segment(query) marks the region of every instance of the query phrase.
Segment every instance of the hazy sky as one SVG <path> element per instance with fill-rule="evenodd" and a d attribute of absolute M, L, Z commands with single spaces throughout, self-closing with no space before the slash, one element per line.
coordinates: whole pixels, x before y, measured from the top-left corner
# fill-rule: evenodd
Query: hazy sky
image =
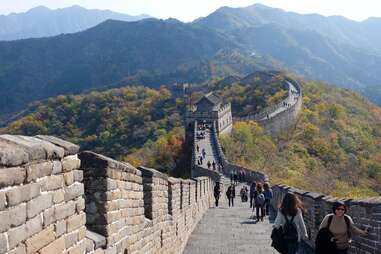
<path fill-rule="evenodd" d="M 86 8 L 101 9 L 108 9 L 120 12 L 134 15 L 144 13 L 155 17 L 164 18 L 172 17 L 184 21 L 190 21 L 201 16 L 206 16 L 221 6 L 242 7 L 257 3 L 261 3 L 273 7 L 281 8 L 288 11 L 292 11 L 300 13 L 318 13 L 324 15 L 341 15 L 351 19 L 360 21 L 372 16 L 377 17 L 381 17 L 381 0 L 281 0 L 91 0 L 0 0 L 0 14 L 8 14 L 12 12 L 24 12 L 36 6 L 43 5 L 53 9 L 65 7 L 77 4 Z"/>

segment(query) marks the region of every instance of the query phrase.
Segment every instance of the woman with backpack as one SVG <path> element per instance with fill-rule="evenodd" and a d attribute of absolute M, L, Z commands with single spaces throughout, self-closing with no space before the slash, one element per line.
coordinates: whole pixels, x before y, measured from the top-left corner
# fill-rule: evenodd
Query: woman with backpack
<path fill-rule="evenodd" d="M 321 249 L 319 245 L 325 245 L 321 247 L 325 247 L 329 244 L 318 241 L 319 235 L 323 229 L 328 229 L 330 234 L 330 238 L 328 241 L 334 242 L 334 250 L 329 251 L 333 254 L 346 254 L 349 248 L 350 243 L 351 239 L 351 233 L 367 236 L 369 231 L 359 229 L 355 226 L 351 217 L 346 215 L 347 209 L 346 205 L 342 201 L 338 201 L 333 204 L 332 209 L 333 213 L 326 215 L 321 224 L 319 230 L 318 236 L 316 241 L 317 245 L 317 252 Z"/>
<path fill-rule="evenodd" d="M 255 198 L 255 202 L 256 214 L 257 221 L 259 221 L 260 218 L 262 222 L 264 219 L 264 213 L 265 197 L 263 192 L 263 188 L 261 183 L 257 183 L 256 188 L 256 193 L 254 194 Z M 261 216 L 259 216 L 259 211 L 261 211 Z"/>
<path fill-rule="evenodd" d="M 264 193 L 265 201 L 265 215 L 269 215 L 269 211 L 271 199 L 273 198 L 273 193 L 270 187 L 269 183 L 265 182 L 263 186 L 264 190 L 263 195 Z"/>
<path fill-rule="evenodd" d="M 283 254 L 294 254 L 298 252 L 300 240 L 308 238 L 306 227 L 303 219 L 302 212 L 302 205 L 301 201 L 297 197 L 297 196 L 291 193 L 287 193 L 284 197 L 282 201 L 281 205 L 276 218 L 274 222 L 274 228 L 278 229 L 282 226 L 282 240 L 285 247 Z"/>

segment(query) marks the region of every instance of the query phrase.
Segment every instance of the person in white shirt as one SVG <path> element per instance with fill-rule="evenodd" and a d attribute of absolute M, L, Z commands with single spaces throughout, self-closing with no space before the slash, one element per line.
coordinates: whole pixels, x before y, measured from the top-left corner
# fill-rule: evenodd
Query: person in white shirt
<path fill-rule="evenodd" d="M 276 218 L 273 227 L 278 228 L 283 227 L 284 238 L 287 244 L 287 254 L 294 254 L 298 251 L 301 239 L 308 239 L 306 227 L 303 219 L 302 212 L 303 203 L 297 198 L 297 196 L 291 193 L 287 193 L 284 197 Z"/>

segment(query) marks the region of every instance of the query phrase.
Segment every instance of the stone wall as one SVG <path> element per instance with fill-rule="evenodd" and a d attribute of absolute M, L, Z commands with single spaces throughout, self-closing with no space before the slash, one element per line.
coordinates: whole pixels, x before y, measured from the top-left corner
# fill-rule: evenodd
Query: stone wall
<path fill-rule="evenodd" d="M 349 252 L 350 253 L 364 253 L 381 254 L 381 196 L 372 198 L 361 200 L 354 200 L 340 199 L 340 200 L 345 202 L 349 208 L 348 213 L 353 219 L 355 224 L 361 229 L 370 228 L 370 235 L 366 237 L 362 237 L 353 235 L 353 243 Z M 332 204 L 339 199 L 329 196 L 326 196 L 322 194 L 295 189 L 284 185 L 278 185 L 272 187 L 274 195 L 274 199 L 272 201 L 273 208 L 277 209 L 286 193 L 289 192 L 296 194 L 304 204 L 305 209 L 304 213 L 304 217 L 310 238 L 306 243 L 313 248 L 319 226 L 325 215 L 332 212 Z"/>
<path fill-rule="evenodd" d="M 269 179 L 267 175 L 260 172 L 249 169 L 229 162 L 226 158 L 223 152 L 221 145 L 219 141 L 217 132 L 215 130 L 215 125 L 214 125 L 211 133 L 212 137 L 213 146 L 215 149 L 217 153 L 218 159 L 219 157 L 219 162 L 222 166 L 222 173 L 228 177 L 230 177 L 231 172 L 244 172 L 245 174 L 245 181 L 250 182 L 269 182 Z"/>
<path fill-rule="evenodd" d="M 212 203 L 212 195 L 213 181 L 207 177 L 202 177 L 186 180 L 172 178 L 153 169 L 145 168 L 136 169 L 127 163 L 119 162 L 91 152 L 83 152 L 77 155 L 79 147 L 75 145 L 53 137 L 47 136 L 26 137 L 22 136 L 0 135 L 0 254 L 9 253 L 37 253 L 41 254 L 62 253 L 68 254 L 85 253 L 121 253 L 126 254 L 137 253 L 181 253 L 185 247 L 189 235 Z"/>
<path fill-rule="evenodd" d="M 153 169 L 141 167 L 137 169 L 126 163 L 119 162 L 91 152 L 83 152 L 79 156 L 82 162 L 81 167 L 84 172 L 84 179 L 85 185 L 87 228 L 106 238 L 106 244 L 100 248 L 96 248 L 95 239 L 93 245 L 88 245 L 88 253 L 95 253 L 140 253 L 181 253 L 185 246 L 189 236 L 200 219 L 210 206 L 212 202 L 212 181 L 206 177 L 200 177 L 190 180 L 172 178 Z"/>
<path fill-rule="evenodd" d="M 290 128 L 296 124 L 297 117 L 300 112 L 302 108 L 303 98 L 302 93 L 302 89 L 300 85 L 297 81 L 291 79 L 287 79 L 288 91 L 288 97 L 277 105 L 274 105 L 263 110 L 259 113 L 255 115 L 251 115 L 244 117 L 235 117 L 234 120 L 237 121 L 245 121 L 252 120 L 256 121 L 264 128 L 265 132 L 271 135 L 276 135 Z M 274 116 L 267 119 L 266 116 L 277 110 L 278 108 L 283 107 L 283 103 L 287 103 L 292 97 L 291 90 L 289 83 L 291 83 L 296 89 L 299 95 L 294 103 L 289 107 Z"/>
<path fill-rule="evenodd" d="M 83 253 L 85 249 L 85 235 L 86 231 L 85 224 L 84 201 L 83 197 L 84 191 L 82 171 L 79 170 L 80 162 L 76 155 L 79 147 L 52 137 L 43 136 L 31 137 L 0 135 L 0 253 L 38 253 L 42 254 L 59 253 Z"/>

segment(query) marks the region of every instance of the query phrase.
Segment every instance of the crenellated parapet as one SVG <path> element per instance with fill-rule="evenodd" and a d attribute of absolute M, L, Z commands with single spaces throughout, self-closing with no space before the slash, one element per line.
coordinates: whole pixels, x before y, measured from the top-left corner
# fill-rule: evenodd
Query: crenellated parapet
<path fill-rule="evenodd" d="M 285 85 L 287 88 L 287 97 L 283 100 L 277 104 L 268 107 L 262 110 L 259 113 L 242 117 L 234 117 L 234 121 L 247 121 L 252 120 L 257 122 L 264 128 L 265 132 L 272 135 L 276 135 L 290 128 L 295 125 L 298 116 L 302 109 L 303 99 L 302 88 L 298 81 L 288 78 L 285 81 Z"/>
<path fill-rule="evenodd" d="M 84 192 L 83 177 L 77 153 L 80 147 L 53 137 L 43 136 L 31 137 L 4 135 L 0 135 L 0 253 L 38 253 L 42 254 L 55 253 L 81 253 L 85 252 L 86 218 L 84 211 L 85 205 L 83 196 Z"/>
<path fill-rule="evenodd" d="M 0 135 L 0 253 L 116 253 L 181 253 L 193 229 L 212 203 L 212 180 L 206 176 L 185 180 L 170 177 L 153 169 L 142 167 L 138 169 L 127 163 L 116 161 L 110 158 L 91 152 L 82 152 L 77 156 L 79 147 L 63 140 L 47 136 L 28 137 L 22 136 Z"/>

